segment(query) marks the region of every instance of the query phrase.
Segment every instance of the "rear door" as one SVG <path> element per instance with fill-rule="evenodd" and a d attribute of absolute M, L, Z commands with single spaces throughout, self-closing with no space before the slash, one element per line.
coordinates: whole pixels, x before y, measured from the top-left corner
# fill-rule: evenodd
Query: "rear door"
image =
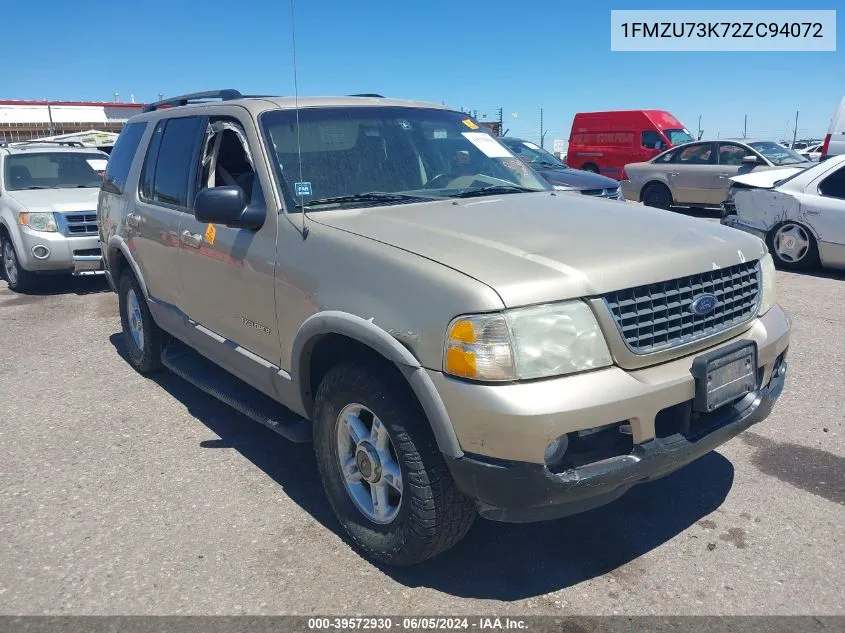
<path fill-rule="evenodd" d="M 187 196 L 188 182 L 191 176 L 194 155 L 199 139 L 201 116 L 161 119 L 153 130 L 140 176 L 136 212 L 127 217 L 130 233 L 129 248 L 134 252 L 152 300 L 165 310 L 166 318 L 172 317 L 175 327 L 181 323 L 178 313 L 179 280 L 177 273 L 177 254 L 179 249 L 178 228 L 180 220 L 189 211 Z"/>
<path fill-rule="evenodd" d="M 711 142 L 692 143 L 678 150 L 674 163 L 665 166 L 667 170 L 667 179 L 677 204 L 710 204 L 715 195 L 711 192 L 713 176 L 718 168 L 716 161 L 716 144 Z"/>

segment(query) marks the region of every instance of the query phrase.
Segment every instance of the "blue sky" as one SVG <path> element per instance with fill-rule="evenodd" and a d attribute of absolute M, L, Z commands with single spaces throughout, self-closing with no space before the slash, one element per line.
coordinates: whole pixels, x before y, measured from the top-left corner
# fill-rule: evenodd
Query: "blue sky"
<path fill-rule="evenodd" d="M 448 103 L 453 108 L 471 108 L 492 118 L 501 106 L 511 136 L 539 137 L 539 109 L 543 106 L 548 147 L 554 138 L 566 139 L 576 111 L 639 108 L 669 109 L 694 132 L 701 114 L 705 138 L 742 135 L 744 114 L 748 114 L 748 136 L 784 137 L 791 132 L 796 109 L 800 109 L 799 135 L 823 136 L 836 105 L 845 93 L 845 35 L 839 37 L 838 52 L 798 53 L 734 52 L 674 53 L 610 52 L 610 9 L 836 9 L 841 0 L 748 0 L 744 2 L 629 1 L 578 3 L 562 0 L 456 2 L 452 0 L 296 0 L 297 56 L 300 94 L 318 95 L 369 92 Z M 2 47 L 1 99 L 111 100 L 116 91 L 124 101 L 133 93 L 137 101 L 206 89 L 230 87 L 253 93 L 293 94 L 293 83 L 289 0 L 146 0 L 139 2 L 84 0 L 41 0 L 37 4 L 5 1 L 3 11 L 4 35 L 19 43 L 21 55 L 10 56 L 15 45 Z M 844 35 L 845 7 L 839 6 L 837 30 Z M 38 37 L 30 41 L 15 25 L 31 31 L 37 23 Z M 39 19 L 34 12 L 57 19 Z"/>

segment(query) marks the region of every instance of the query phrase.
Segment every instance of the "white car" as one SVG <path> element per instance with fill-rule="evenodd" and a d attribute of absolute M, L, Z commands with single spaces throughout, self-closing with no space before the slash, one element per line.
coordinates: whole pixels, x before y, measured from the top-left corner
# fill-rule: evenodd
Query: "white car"
<path fill-rule="evenodd" d="M 804 270 L 818 266 L 845 269 L 845 154 L 831 158 L 808 169 L 797 172 L 790 170 L 772 170 L 733 177 L 727 201 L 722 205 L 723 213 L 721 223 L 754 234 L 765 239 L 776 263 L 785 269 Z"/>
<path fill-rule="evenodd" d="M 832 118 L 828 132 L 825 137 L 822 148 L 820 161 L 825 161 L 828 157 L 845 154 L 845 97 L 843 97 Z"/>
<path fill-rule="evenodd" d="M 799 150 L 799 154 L 807 159 L 813 162 L 819 162 L 821 156 L 822 150 L 822 142 L 817 144 L 811 145 L 803 150 Z"/>

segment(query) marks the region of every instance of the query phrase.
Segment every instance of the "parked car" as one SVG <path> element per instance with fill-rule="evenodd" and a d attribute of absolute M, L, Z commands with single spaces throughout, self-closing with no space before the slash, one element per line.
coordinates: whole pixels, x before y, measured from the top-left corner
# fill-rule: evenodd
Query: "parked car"
<path fill-rule="evenodd" d="M 659 110 L 620 111 L 577 113 L 574 118 L 571 131 L 567 156 L 567 164 L 573 167 L 605 175 L 620 181 L 625 164 L 649 160 L 666 149 L 694 139 L 681 122 L 668 112 Z"/>
<path fill-rule="evenodd" d="M 718 207 L 726 198 L 731 177 L 745 173 L 789 166 L 797 170 L 809 167 L 812 163 L 792 150 L 772 141 L 726 139 L 718 141 L 700 141 L 686 144 L 663 153 L 650 161 L 626 165 L 622 188 L 626 199 L 640 201 L 649 206 L 666 209 L 674 205 L 701 207 Z"/>
<path fill-rule="evenodd" d="M 762 240 L 725 227 L 646 208 L 636 214 L 614 201 L 558 193 L 469 115 L 434 104 L 367 96 L 323 98 L 247 98 L 230 90 L 181 96 L 151 105 L 127 122 L 112 152 L 97 208 L 108 277 L 118 297 L 126 359 L 143 375 L 165 367 L 290 440 L 313 441 L 318 467 L 330 505 L 355 546 L 370 558 L 396 566 L 418 563 L 448 549 L 466 535 L 477 513 L 494 520 L 521 522 L 556 518 L 611 502 L 634 485 L 678 469 L 768 416 L 784 385 L 791 322 L 775 302 L 774 267 Z"/>
<path fill-rule="evenodd" d="M 822 146 L 820 161 L 823 161 L 830 157 L 845 154 L 845 97 L 843 97 L 833 116 Z"/>
<path fill-rule="evenodd" d="M 41 142 L 0 143 L 0 247 L 2 251 L 3 271 L 10 290 L 21 291 L 31 289 L 42 274 L 69 273 L 77 275 L 103 273 L 96 218 L 97 199 L 108 157 L 105 153 L 75 143 Z"/>
<path fill-rule="evenodd" d="M 516 155 L 527 163 L 557 190 L 565 191 L 620 200 L 624 199 L 621 191 L 621 187 L 618 181 L 595 173 L 571 168 L 549 152 L 532 142 L 517 138 L 509 137 L 503 137 L 498 139 L 503 143 Z"/>
<path fill-rule="evenodd" d="M 776 263 L 785 269 L 804 270 L 813 268 L 819 265 L 834 268 L 845 268 L 845 155 L 840 155 L 797 173 L 787 173 L 776 170 L 732 178 L 733 184 L 728 199 L 723 207 L 722 224 L 746 231 L 765 239 Z"/>
<path fill-rule="evenodd" d="M 808 160 L 812 162 L 819 162 L 821 155 L 822 148 L 823 144 L 821 142 L 816 144 L 807 146 L 805 149 L 799 151 L 799 154 Z"/>

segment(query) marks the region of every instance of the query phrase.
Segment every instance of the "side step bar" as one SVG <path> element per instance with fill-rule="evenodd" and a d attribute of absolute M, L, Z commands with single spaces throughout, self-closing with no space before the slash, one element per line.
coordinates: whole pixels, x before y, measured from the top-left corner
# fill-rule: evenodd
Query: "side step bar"
<path fill-rule="evenodd" d="M 182 343 L 174 341 L 168 344 L 162 352 L 161 359 L 164 366 L 177 375 L 248 417 L 266 426 L 291 441 L 299 443 L 311 442 L 312 436 L 312 426 L 310 422 L 289 410 L 265 394 L 257 390 Z"/>

